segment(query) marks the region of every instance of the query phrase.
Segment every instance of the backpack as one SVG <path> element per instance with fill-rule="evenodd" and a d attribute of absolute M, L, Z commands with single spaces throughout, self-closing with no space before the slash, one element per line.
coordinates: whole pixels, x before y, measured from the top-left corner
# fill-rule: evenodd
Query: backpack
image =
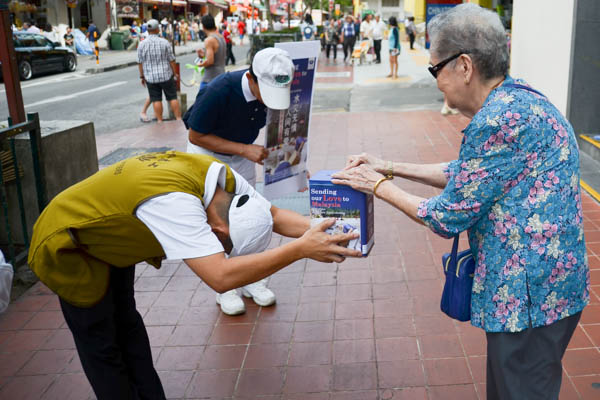
<path fill-rule="evenodd" d="M 304 38 L 307 39 L 307 40 L 312 38 L 314 34 L 314 31 L 312 26 L 310 25 L 306 25 L 303 30 Z"/>

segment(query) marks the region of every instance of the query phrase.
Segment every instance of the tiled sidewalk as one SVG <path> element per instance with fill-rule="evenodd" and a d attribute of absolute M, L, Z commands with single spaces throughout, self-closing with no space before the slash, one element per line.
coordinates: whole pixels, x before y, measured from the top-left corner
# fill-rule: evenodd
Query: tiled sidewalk
<path fill-rule="evenodd" d="M 136 298 L 149 332 L 155 362 L 169 398 L 340 400 L 401 399 L 485 399 L 485 338 L 482 331 L 447 318 L 438 310 L 442 286 L 440 257 L 451 245 L 380 201 L 376 201 L 376 245 L 368 258 L 348 260 L 338 265 L 302 260 L 272 276 L 269 285 L 277 294 L 277 305 L 262 309 L 248 301 L 246 315 L 231 318 L 220 313 L 212 291 L 181 262 L 166 262 L 160 270 L 144 265 L 137 265 Z M 59 308 L 57 298 L 39 283 L 12 305 L 0 319 L 0 399 L 82 399 L 93 398 Z M 315 115 L 310 148 L 310 170 L 342 167 L 347 154 L 365 151 L 395 159 L 417 162 L 437 162 L 455 157 L 461 140 L 457 132 L 466 122 L 461 117 L 442 117 L 438 112 L 422 111 L 399 113 L 335 113 Z M 593 287 L 592 304 L 587 307 L 564 359 L 565 370 L 561 400 L 600 398 L 600 206 L 586 195 L 583 201 Z M 168 146 L 182 150 L 187 136 L 180 124 L 171 121 L 159 129 L 155 126 L 99 137 L 100 157 L 118 147 Z M 424 197 L 435 193 L 430 188 L 397 179 L 393 182 Z M 276 236 L 272 247 L 288 240 Z"/>

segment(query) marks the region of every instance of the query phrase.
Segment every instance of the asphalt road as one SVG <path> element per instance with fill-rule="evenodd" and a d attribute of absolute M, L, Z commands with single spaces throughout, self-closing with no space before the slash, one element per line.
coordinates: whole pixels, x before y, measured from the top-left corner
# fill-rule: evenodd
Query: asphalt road
<path fill-rule="evenodd" d="M 96 136 L 116 131 L 140 126 L 139 114 L 147 96 L 147 89 L 141 85 L 137 66 L 91 75 L 87 75 L 80 71 L 36 77 L 21 84 L 26 112 L 38 112 L 41 120 L 82 120 L 94 122 Z M 183 67 L 187 63 L 193 63 L 196 56 L 191 54 L 177 57 L 177 61 L 181 64 L 182 82 L 189 83 L 192 79 L 192 71 Z M 4 120 L 8 113 L 4 84 L 0 84 L 0 120 Z M 197 86 L 188 87 L 181 85 L 182 92 L 186 93 L 188 106 L 192 105 L 198 90 Z M 244 60 L 247 46 L 235 46 L 234 49 L 237 60 Z M 151 106 L 148 114 L 151 118 L 153 114 Z M 166 102 L 163 113 L 167 116 Z"/>
<path fill-rule="evenodd" d="M 140 126 L 139 115 L 142 106 L 147 96 L 147 89 L 140 84 L 137 66 L 91 75 L 86 75 L 83 70 L 72 73 L 63 73 L 37 77 L 22 83 L 22 89 L 26 112 L 39 112 L 41 120 L 81 120 L 94 122 L 96 136 L 108 133 Z M 406 85 L 388 85 L 360 86 L 350 84 L 337 87 L 317 87 L 313 100 L 313 112 L 381 111 L 441 108 L 443 97 L 435 86 L 418 84 Z M 186 94 L 188 107 L 192 106 L 198 90 L 197 86 L 185 86 L 192 81 L 192 71 L 183 67 L 188 63 L 192 63 L 196 55 L 191 54 L 177 57 L 182 69 L 182 92 Z M 0 91 L 0 122 L 8 115 L 7 104 L 4 100 L 6 95 L 2 84 Z M 234 51 L 238 63 L 243 64 L 248 46 L 235 46 Z M 165 118 L 168 112 L 165 101 L 164 110 Z M 147 115 L 153 116 L 152 106 Z"/>

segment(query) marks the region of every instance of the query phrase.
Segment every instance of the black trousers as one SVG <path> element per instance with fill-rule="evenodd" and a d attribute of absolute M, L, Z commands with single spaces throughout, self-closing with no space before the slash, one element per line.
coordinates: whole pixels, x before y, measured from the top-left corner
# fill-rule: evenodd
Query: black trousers
<path fill-rule="evenodd" d="M 326 47 L 326 57 L 329 58 L 330 54 L 330 50 L 333 49 L 333 56 L 335 60 L 337 57 L 337 43 L 333 43 L 335 44 L 327 44 Z"/>
<path fill-rule="evenodd" d="M 232 65 L 236 65 L 236 61 L 232 51 L 232 43 L 227 43 L 226 46 L 226 56 L 225 65 L 228 65 L 230 60 L 231 60 Z"/>
<path fill-rule="evenodd" d="M 100 302 L 91 308 L 79 308 L 60 299 L 61 307 L 66 321 L 73 335 L 77 350 L 85 373 L 96 395 L 99 400 L 109 400 L 166 399 L 165 394 L 157 372 L 154 368 L 149 340 L 142 318 L 136 309 L 134 295 L 134 286 L 135 266 L 123 268 L 111 267 L 108 292 Z"/>
<path fill-rule="evenodd" d="M 344 37 L 343 42 L 344 60 L 345 60 L 349 57 L 347 56 L 352 56 L 353 49 L 355 41 L 355 37 L 354 36 L 350 36 L 348 37 Z"/>
<path fill-rule="evenodd" d="M 415 40 L 415 35 L 414 33 L 410 33 L 409 36 L 410 45 L 410 49 L 413 49 L 413 47 Z"/>
<path fill-rule="evenodd" d="M 487 370 L 486 387 L 488 400 L 558 400 L 560 390 L 562 374 L 562 358 L 582 313 L 577 313 L 545 327 L 532 328 L 516 333 L 486 333 L 487 341 Z"/>
<path fill-rule="evenodd" d="M 374 49 L 376 57 L 376 62 L 379 63 L 381 62 L 381 46 L 382 40 L 374 40 Z"/>

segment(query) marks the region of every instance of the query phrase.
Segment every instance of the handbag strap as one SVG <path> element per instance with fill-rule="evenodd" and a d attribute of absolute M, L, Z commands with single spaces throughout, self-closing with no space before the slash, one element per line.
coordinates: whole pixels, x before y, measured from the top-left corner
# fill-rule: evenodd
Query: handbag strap
<path fill-rule="evenodd" d="M 455 236 L 451 252 L 450 259 L 450 264 L 452 265 L 456 265 L 457 261 L 457 257 L 459 241 L 459 235 L 458 235 L 456 236 Z"/>
<path fill-rule="evenodd" d="M 504 86 L 520 89 L 526 90 L 537 94 L 543 97 L 547 97 L 544 95 L 540 92 L 530 87 L 524 85 L 518 84 L 508 84 Z"/>

